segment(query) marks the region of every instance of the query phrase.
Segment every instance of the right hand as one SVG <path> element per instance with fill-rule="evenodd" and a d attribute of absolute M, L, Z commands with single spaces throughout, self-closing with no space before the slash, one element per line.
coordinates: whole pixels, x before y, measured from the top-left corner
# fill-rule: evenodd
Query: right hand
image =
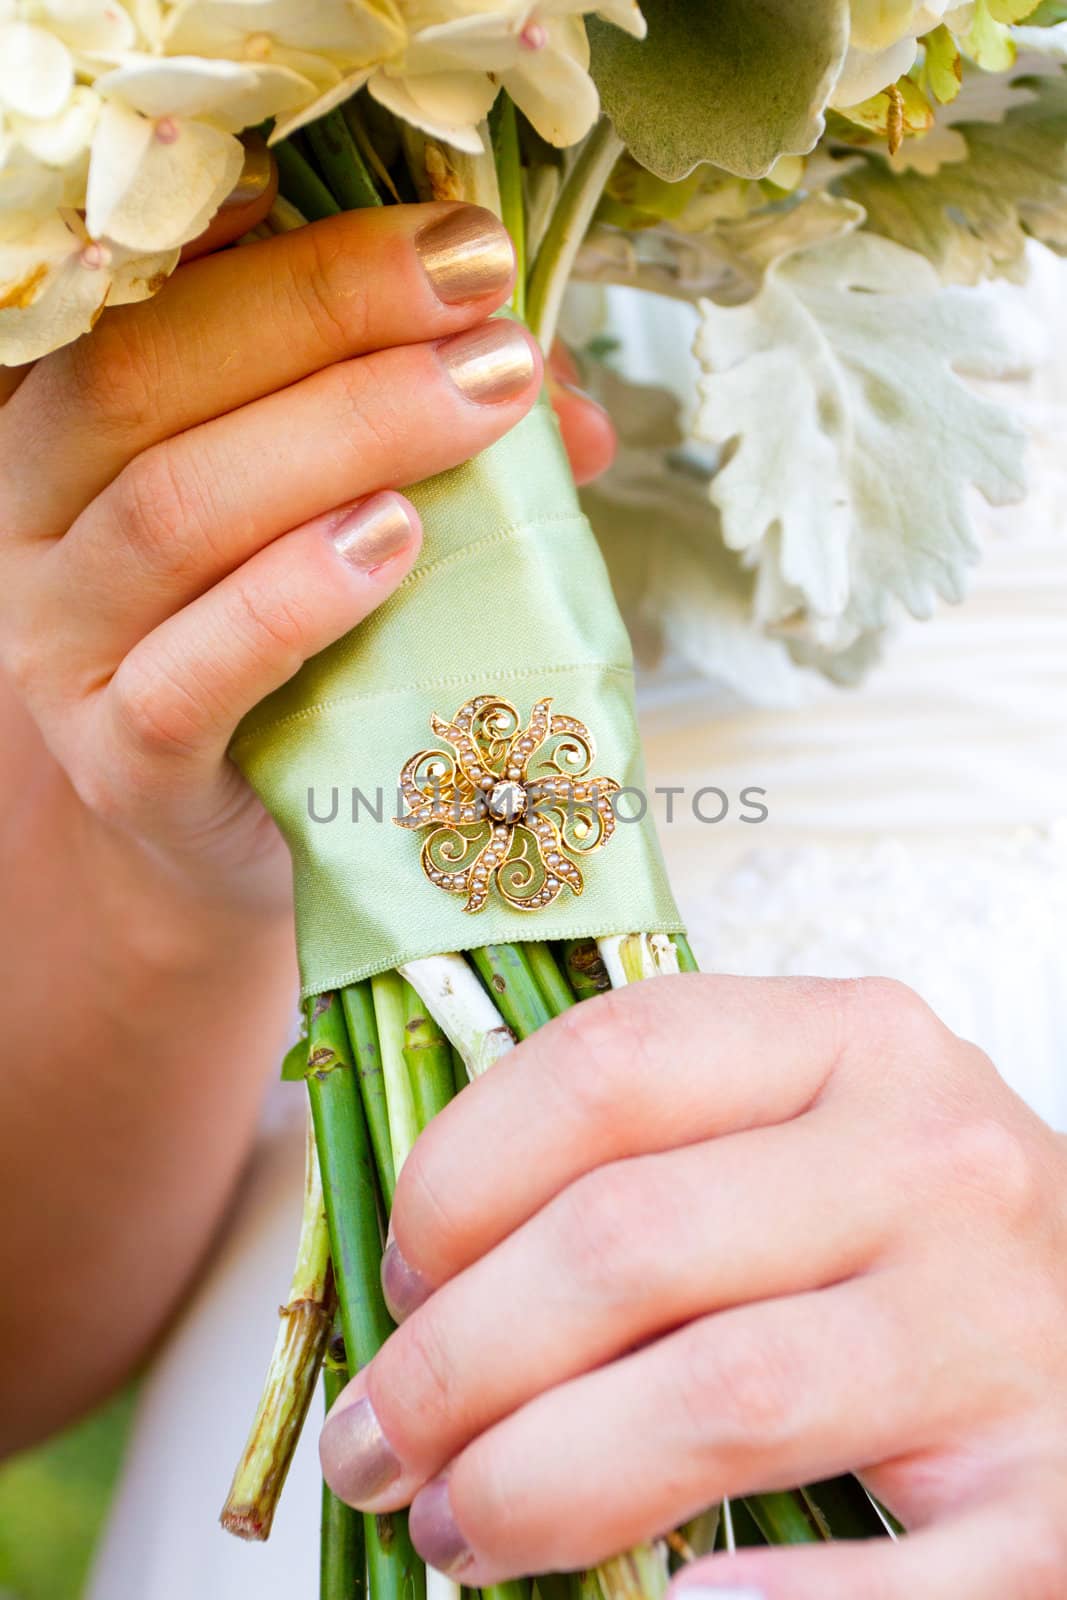
<path fill-rule="evenodd" d="M 308 659 L 351 629 L 396 588 L 412 566 L 421 540 L 418 515 L 397 490 L 459 463 L 496 441 L 530 409 L 541 383 L 541 360 L 533 339 L 513 322 L 485 320 L 508 299 L 514 272 L 512 249 L 500 223 L 478 208 L 435 204 L 347 214 L 274 239 L 183 264 L 156 299 L 107 313 L 93 333 L 35 365 L 0 408 L 0 661 L 91 832 L 175 871 L 180 881 L 229 906 L 288 911 L 290 871 L 281 838 L 225 752 L 240 718 Z"/>

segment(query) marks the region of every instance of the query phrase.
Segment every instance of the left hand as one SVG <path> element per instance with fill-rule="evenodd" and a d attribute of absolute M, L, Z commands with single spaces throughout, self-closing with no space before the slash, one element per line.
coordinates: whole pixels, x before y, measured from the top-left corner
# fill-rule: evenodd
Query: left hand
<path fill-rule="evenodd" d="M 412 1503 L 411 1530 L 423 1556 L 476 1586 L 521 1573 L 583 1568 L 680 1524 L 723 1497 L 780 1489 L 855 1470 L 911 1531 L 908 1539 L 743 1552 L 689 1566 L 675 1584 L 783 1600 L 1051 1600 L 1067 1592 L 1067 1145 L 1012 1094 L 980 1051 L 951 1034 L 912 992 L 885 981 L 846 983 L 694 977 L 659 979 L 577 1007 L 538 1033 L 458 1098 L 419 1140 L 399 1179 L 384 1283 L 404 1325 L 342 1395 L 322 1434 L 323 1468 L 336 1493 L 378 1512 Z"/>

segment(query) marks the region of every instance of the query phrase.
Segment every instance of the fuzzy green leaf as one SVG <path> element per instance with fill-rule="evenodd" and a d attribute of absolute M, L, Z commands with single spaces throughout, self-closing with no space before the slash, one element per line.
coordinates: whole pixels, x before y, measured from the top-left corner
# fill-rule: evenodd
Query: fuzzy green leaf
<path fill-rule="evenodd" d="M 782 154 L 807 154 L 823 131 L 823 112 L 849 43 L 849 5 L 842 0 L 717 0 L 693 5 L 692 0 L 642 0 L 649 38 L 640 43 L 607 23 L 589 20 L 593 72 L 605 110 L 637 160 L 659 176 L 673 181 L 685 177 L 702 161 L 743 177 L 764 177 Z"/>
<path fill-rule="evenodd" d="M 809 637 L 840 642 L 884 624 L 896 599 L 916 616 L 930 615 L 937 597 L 957 602 L 978 549 L 966 498 L 972 483 L 994 504 L 1021 496 L 1022 432 L 1007 413 L 963 384 L 957 372 L 993 377 L 1009 368 L 1011 358 L 983 293 L 943 287 L 927 260 L 875 235 L 856 233 L 784 259 L 770 270 L 760 293 L 749 305 L 727 309 L 707 303 L 697 352 L 707 369 L 698 432 L 725 451 L 725 464 L 711 483 L 711 495 L 722 516 L 725 543 L 758 566 L 757 611 L 767 625 L 810 619 Z"/>
<path fill-rule="evenodd" d="M 1028 100 L 1011 108 L 1001 122 L 960 122 L 953 130 L 966 141 L 968 159 L 948 161 L 933 174 L 894 173 L 883 159 L 867 152 L 861 165 L 835 184 L 835 191 L 865 208 L 868 229 L 924 254 L 947 281 L 974 283 L 989 275 L 1019 276 L 1023 269 L 1027 236 L 1033 236 L 1060 252 L 1067 252 L 1067 75 L 1060 73 L 1030 82 Z"/>

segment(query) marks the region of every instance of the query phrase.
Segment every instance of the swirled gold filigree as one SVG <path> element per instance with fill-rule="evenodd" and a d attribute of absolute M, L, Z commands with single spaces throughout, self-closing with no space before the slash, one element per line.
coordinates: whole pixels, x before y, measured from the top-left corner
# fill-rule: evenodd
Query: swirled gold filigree
<path fill-rule="evenodd" d="M 515 910 L 537 910 L 554 903 L 565 890 L 579 897 L 585 888 L 580 861 L 609 842 L 616 827 L 612 801 L 620 786 L 614 779 L 590 775 L 597 747 L 587 727 L 577 719 L 552 714 L 552 698 L 539 699 L 525 725 L 514 705 L 497 695 L 482 695 L 466 702 L 450 720 L 432 715 L 431 730 L 451 750 L 420 750 L 405 763 L 400 775 L 400 791 L 407 810 L 396 825 L 413 830 L 428 830 L 420 858 L 428 879 L 447 892 L 465 895 L 464 911 L 475 913 L 486 907 L 493 889 Z"/>

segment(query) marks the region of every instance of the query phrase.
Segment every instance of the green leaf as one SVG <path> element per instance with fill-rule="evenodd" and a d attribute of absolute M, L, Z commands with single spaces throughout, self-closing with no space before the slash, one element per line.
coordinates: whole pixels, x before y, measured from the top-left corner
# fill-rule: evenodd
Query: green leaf
<path fill-rule="evenodd" d="M 721 513 L 725 543 L 758 567 L 757 613 L 766 624 L 799 623 L 812 639 L 844 644 L 889 620 L 896 599 L 917 617 L 930 615 L 937 597 L 957 602 L 978 549 L 965 497 L 971 483 L 998 505 L 1022 495 L 1022 432 L 1006 412 L 964 385 L 957 371 L 994 377 L 1007 369 L 1010 355 L 981 292 L 943 287 L 926 259 L 875 235 L 856 233 L 786 258 L 770 269 L 760 294 L 746 307 L 706 306 L 697 352 L 707 371 L 697 432 L 725 450 L 725 464 L 711 483 L 711 497 Z"/>
<path fill-rule="evenodd" d="M 963 47 L 970 58 L 985 71 L 1000 72 L 1010 70 L 1016 58 L 1016 48 L 1008 26 L 994 17 L 991 0 L 975 0 L 975 15 L 971 27 L 962 39 Z"/>
<path fill-rule="evenodd" d="M 940 104 L 949 104 L 957 98 L 962 84 L 962 62 L 959 48 L 955 38 L 947 26 L 942 25 L 921 40 L 926 51 L 920 81 Z"/>
<path fill-rule="evenodd" d="M 306 1077 L 308 1070 L 308 1041 L 303 1037 L 290 1047 L 283 1059 L 280 1076 L 282 1082 L 300 1082 Z"/>
<path fill-rule="evenodd" d="M 589 20 L 593 72 L 604 108 L 637 161 L 665 180 L 686 177 L 698 163 L 710 162 L 740 177 L 764 177 L 782 154 L 805 154 L 814 147 L 823 130 L 822 114 L 848 48 L 849 6 L 842 0 L 720 0 L 696 5 L 690 0 L 642 0 L 649 36 L 641 43 L 602 21 Z"/>
<path fill-rule="evenodd" d="M 989 13 L 997 21 L 1009 25 L 1019 23 L 1030 17 L 1038 9 L 1038 0 L 988 0 Z"/>
<path fill-rule="evenodd" d="M 974 283 L 989 275 L 1017 276 L 1023 271 L 1026 240 L 1030 235 L 1059 251 L 1067 252 L 1067 75 L 1057 74 L 1028 81 L 1028 100 L 1011 108 L 1000 122 L 959 122 L 952 131 L 966 142 L 967 160 L 950 160 L 929 176 L 913 171 L 895 174 L 882 159 L 867 153 L 861 165 L 836 183 L 833 191 L 861 205 L 867 213 L 867 229 L 923 253 L 948 281 Z"/>

